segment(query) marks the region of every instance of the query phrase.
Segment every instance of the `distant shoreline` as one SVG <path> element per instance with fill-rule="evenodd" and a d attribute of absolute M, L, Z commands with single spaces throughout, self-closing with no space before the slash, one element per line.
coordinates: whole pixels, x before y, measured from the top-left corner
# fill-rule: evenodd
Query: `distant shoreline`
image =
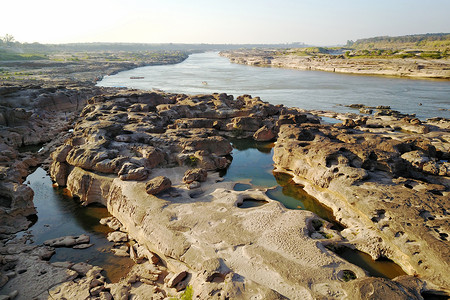
<path fill-rule="evenodd" d="M 223 51 L 219 53 L 221 56 L 226 57 L 233 63 L 263 67 L 274 67 L 292 69 L 323 71 L 350 74 L 369 75 L 390 76 L 415 79 L 437 79 L 450 80 L 450 60 L 446 59 L 435 60 L 415 59 L 394 59 L 360 58 L 350 59 L 339 56 L 335 56 L 329 55 L 316 57 L 310 56 L 286 55 L 278 55 L 275 50 L 234 50 L 232 51 Z"/>

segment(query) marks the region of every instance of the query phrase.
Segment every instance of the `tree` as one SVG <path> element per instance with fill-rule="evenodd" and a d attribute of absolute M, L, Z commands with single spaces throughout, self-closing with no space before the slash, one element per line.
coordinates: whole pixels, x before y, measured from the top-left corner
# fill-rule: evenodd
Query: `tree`
<path fill-rule="evenodd" d="M 9 46 L 13 43 L 15 42 L 15 38 L 11 35 L 10 34 L 6 34 L 3 38 L 3 42 L 8 46 Z"/>

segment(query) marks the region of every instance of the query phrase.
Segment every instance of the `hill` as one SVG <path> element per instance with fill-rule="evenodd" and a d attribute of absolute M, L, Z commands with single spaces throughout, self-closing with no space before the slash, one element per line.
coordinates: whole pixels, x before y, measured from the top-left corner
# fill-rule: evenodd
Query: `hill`
<path fill-rule="evenodd" d="M 354 42 L 352 41 L 348 41 L 346 47 L 352 48 L 357 50 L 368 49 L 366 50 L 377 49 L 394 50 L 407 49 L 413 49 L 424 50 L 441 51 L 450 50 L 450 33 L 428 33 L 426 34 L 420 34 L 400 36 L 393 37 L 387 36 L 383 36 L 361 39 Z"/>

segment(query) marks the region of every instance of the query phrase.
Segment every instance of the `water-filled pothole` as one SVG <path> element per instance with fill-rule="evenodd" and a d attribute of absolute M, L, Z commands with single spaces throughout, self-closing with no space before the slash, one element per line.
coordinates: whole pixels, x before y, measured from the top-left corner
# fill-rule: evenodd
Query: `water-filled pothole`
<path fill-rule="evenodd" d="M 347 247 L 340 247 L 332 250 L 341 257 L 350 262 L 366 270 L 371 276 L 387 278 L 388 279 L 392 279 L 398 276 L 407 275 L 400 266 L 399 266 L 392 261 L 387 259 L 383 259 L 373 260 L 370 255 L 355 249 L 351 249 Z"/>
<path fill-rule="evenodd" d="M 268 201 L 255 199 L 247 198 L 245 199 L 243 199 L 242 203 L 237 204 L 238 207 L 241 208 L 249 208 L 263 206 L 263 205 L 268 203 Z"/>

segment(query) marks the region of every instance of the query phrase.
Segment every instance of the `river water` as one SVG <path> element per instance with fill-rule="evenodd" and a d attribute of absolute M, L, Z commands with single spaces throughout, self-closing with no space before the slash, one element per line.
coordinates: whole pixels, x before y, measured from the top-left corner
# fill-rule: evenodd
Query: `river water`
<path fill-rule="evenodd" d="M 275 104 L 281 104 L 308 109 L 330 110 L 340 112 L 355 112 L 355 110 L 340 106 L 357 103 L 373 106 L 384 105 L 390 105 L 392 109 L 398 110 L 404 113 L 415 114 L 422 119 L 434 117 L 441 117 L 450 118 L 450 81 L 406 79 L 391 77 L 369 76 L 342 74 L 318 71 L 307 71 L 273 68 L 267 68 L 255 67 L 230 63 L 228 59 L 220 56 L 214 52 L 193 54 L 181 64 L 171 65 L 142 67 L 105 77 L 97 85 L 112 87 L 125 87 L 150 90 L 153 88 L 175 93 L 202 94 L 217 92 L 235 95 L 250 94 L 254 96 L 260 96 L 262 100 Z M 141 79 L 130 79 L 130 77 L 145 77 Z"/>

